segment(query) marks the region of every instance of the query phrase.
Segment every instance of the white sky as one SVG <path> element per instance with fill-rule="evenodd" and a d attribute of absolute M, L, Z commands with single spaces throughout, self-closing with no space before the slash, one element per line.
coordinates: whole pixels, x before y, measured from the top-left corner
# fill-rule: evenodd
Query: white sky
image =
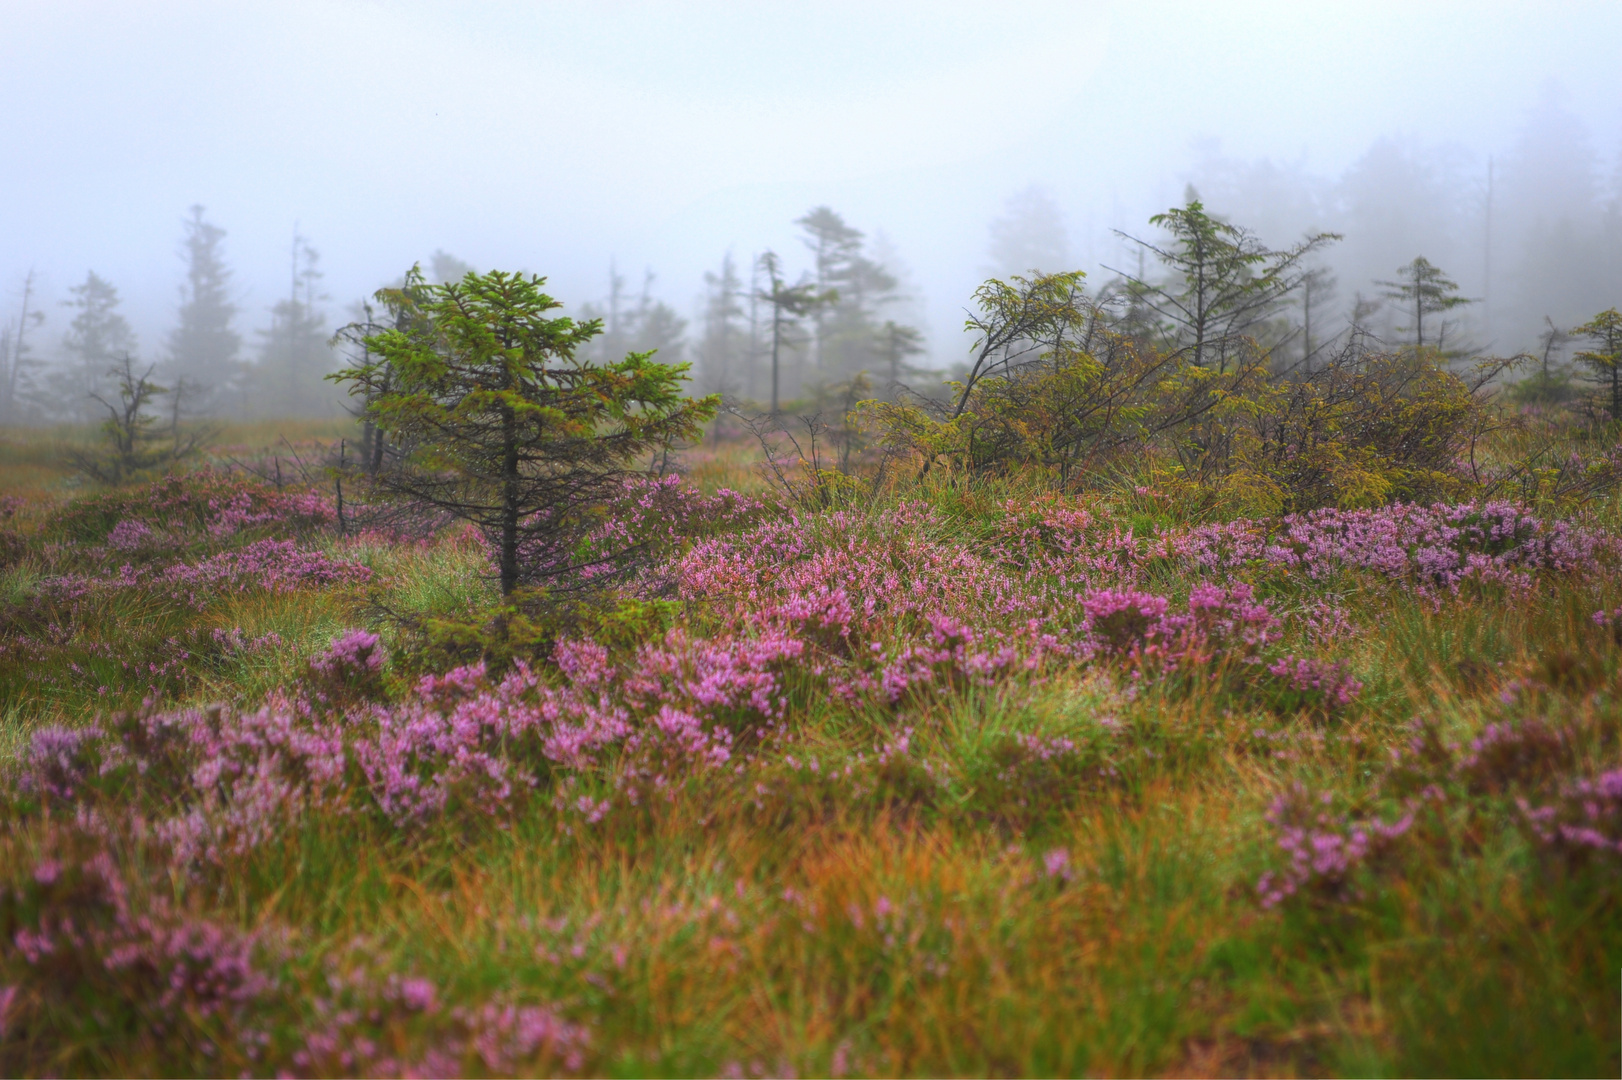
<path fill-rule="evenodd" d="M 1482 153 L 1509 145 L 1544 80 L 1559 78 L 1608 161 L 1622 142 L 1622 3 L 1423 3 L 819 4 L 75 3 L 0 2 L 0 302 L 32 265 L 56 300 L 91 267 L 117 284 L 149 354 L 173 316 L 181 216 L 196 201 L 223 227 L 250 329 L 284 290 L 294 222 L 322 253 L 333 314 L 439 247 L 477 265 L 548 273 L 556 296 L 573 304 L 602 295 L 610 256 L 634 283 L 651 266 L 660 296 L 691 317 L 703 274 L 730 247 L 741 262 L 768 245 L 803 263 L 791 220 L 825 202 L 861 229 L 886 234 L 922 296 L 937 360 L 955 359 L 960 312 L 986 261 L 987 225 L 1009 193 L 1036 181 L 1064 205 L 1078 257 L 1096 261 L 1110 226 L 1143 231 L 1146 216 L 1176 200 L 1197 139 L 1218 138 L 1225 154 L 1301 161 L 1312 171 L 1335 175 L 1382 133 L 1405 134 Z M 65 319 L 55 310 L 45 336 L 59 339 Z"/>

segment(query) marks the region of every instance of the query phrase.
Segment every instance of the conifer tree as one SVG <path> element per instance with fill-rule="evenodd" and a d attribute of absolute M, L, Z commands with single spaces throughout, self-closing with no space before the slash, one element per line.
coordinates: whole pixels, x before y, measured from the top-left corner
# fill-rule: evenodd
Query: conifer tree
<path fill-rule="evenodd" d="M 1576 353 L 1575 360 L 1588 368 L 1592 379 L 1607 390 L 1610 418 L 1614 421 L 1622 418 L 1622 313 L 1613 307 L 1597 315 L 1587 323 L 1573 329 L 1570 336 L 1587 338 L 1595 347 Z"/>
<path fill-rule="evenodd" d="M 1117 234 L 1159 259 L 1172 272 L 1169 282 L 1154 284 L 1137 275 L 1124 274 L 1132 302 L 1153 313 L 1173 348 L 1187 356 L 1196 367 L 1212 367 L 1225 374 L 1233 354 L 1277 313 L 1280 304 L 1303 283 L 1310 271 L 1302 263 L 1309 254 L 1341 237 L 1331 233 L 1314 234 L 1286 250 L 1271 250 L 1250 231 L 1209 215 L 1191 187 L 1185 204 L 1149 219 L 1170 234 L 1170 242 L 1159 246 L 1121 232 Z"/>
<path fill-rule="evenodd" d="M 888 376 L 887 393 L 894 394 L 901 386 L 902 376 L 920 370 L 907 363 L 908 358 L 923 354 L 925 349 L 920 331 L 913 327 L 899 324 L 890 319 L 882 326 L 880 337 L 881 356 Z"/>
<path fill-rule="evenodd" d="M 897 300 L 898 279 L 888 268 L 866 254 L 864 233 L 848 225 L 839 214 L 825 206 L 816 208 L 796 222 L 805 232 L 804 243 L 813 252 L 813 280 L 821 295 L 831 298 L 811 311 L 815 337 L 815 370 L 824 381 L 847 380 L 883 362 L 882 309 Z"/>
<path fill-rule="evenodd" d="M 319 255 L 295 229 L 291 254 L 289 294 L 271 308 L 271 325 L 261 332 L 261 353 L 250 380 L 253 392 L 248 411 L 262 415 L 277 416 L 309 415 L 317 410 L 325 397 L 322 380 L 332 371 L 333 357 L 328 341 L 326 315 L 318 305 L 328 297 L 319 291 L 322 275 L 317 266 Z"/>
<path fill-rule="evenodd" d="M 704 301 L 703 334 L 699 346 L 699 363 L 704 384 L 713 391 L 724 394 L 739 392 L 750 372 L 746 368 L 753 358 L 748 355 L 748 333 L 739 323 L 745 313 L 741 301 L 743 286 L 729 251 L 724 257 L 718 271 L 704 273 L 706 292 Z"/>
<path fill-rule="evenodd" d="M 1414 344 L 1418 349 L 1425 346 L 1425 319 L 1427 315 L 1443 313 L 1475 301 L 1458 295 L 1459 286 L 1423 256 L 1418 256 L 1410 263 L 1398 269 L 1399 280 L 1376 282 L 1387 290 L 1383 295 L 1398 302 L 1413 315 L 1413 324 L 1410 328 L 1415 334 Z M 1437 333 L 1437 341 L 1443 340 L 1443 333 Z"/>
<path fill-rule="evenodd" d="M 780 257 L 769 249 L 756 260 L 767 286 L 757 291 L 758 300 L 770 307 L 770 411 L 775 417 L 780 411 L 780 384 L 782 351 L 795 343 L 795 332 L 801 318 L 815 314 L 837 299 L 837 292 L 820 290 L 815 281 L 805 281 L 789 287 L 783 277 Z"/>
<path fill-rule="evenodd" d="M 442 284 L 459 281 L 468 274 L 476 271 L 472 265 L 439 248 L 430 256 L 429 265 L 435 280 Z"/>
<path fill-rule="evenodd" d="M 35 274 L 31 269 L 24 279 L 20 294 L 20 303 L 17 318 L 0 326 L 0 422 L 14 422 L 19 415 L 24 399 L 32 388 L 32 376 L 42 365 L 31 356 L 31 332 L 44 321 L 45 316 L 34 304 Z"/>
<path fill-rule="evenodd" d="M 648 352 L 633 352 L 616 362 L 600 365 L 583 356 L 583 347 L 602 332 L 602 323 L 547 315 L 562 305 L 542 291 L 545 278 L 496 271 L 432 285 L 414 268 L 401 289 L 383 290 L 377 297 L 395 313 L 395 327 L 363 335 L 364 351 L 355 364 L 333 375 L 366 401 L 366 416 L 400 445 L 416 448 L 400 468 L 381 473 L 376 481 L 385 493 L 433 505 L 479 526 L 497 552 L 502 593 L 509 594 L 524 581 L 547 581 L 581 568 L 578 553 L 592 523 L 592 513 L 622 481 L 631 462 L 643 454 L 697 434 L 716 409 L 716 398 L 688 399 L 680 393 L 687 366 L 654 362 Z"/>
<path fill-rule="evenodd" d="M 595 361 L 608 362 L 631 351 L 658 352 L 662 362 L 678 362 L 685 347 L 686 322 L 668 304 L 654 298 L 652 289 L 656 276 L 651 269 L 645 271 L 642 291 L 633 301 L 627 292 L 625 279 L 611 261 L 609 275 L 609 294 L 602 302 L 581 305 L 582 320 L 600 319 L 604 325 L 604 333 L 584 346 L 586 355 Z"/>
<path fill-rule="evenodd" d="M 93 398 L 104 390 L 109 372 L 120 358 L 136 350 L 135 336 L 127 321 L 118 310 L 120 300 L 116 288 L 91 270 L 82 284 L 70 288 L 72 298 L 64 304 L 74 312 L 64 339 L 65 366 L 48 380 L 61 408 L 76 417 L 94 416 L 97 411 Z"/>
<path fill-rule="evenodd" d="M 204 219 L 204 207 L 195 204 L 184 224 L 186 233 L 182 243 L 182 255 L 187 265 L 187 278 L 182 288 L 178 323 L 167 342 L 171 380 L 175 385 L 175 393 L 184 396 L 188 386 L 193 393 L 206 398 L 228 382 L 234 374 L 242 339 L 231 325 L 238 308 L 230 300 L 230 271 L 224 263 L 222 245 L 226 231 Z"/>
<path fill-rule="evenodd" d="M 995 276 L 1054 273 L 1066 270 L 1069 257 L 1067 236 L 1062 212 L 1049 193 L 1039 186 L 1032 185 L 1010 197 L 1005 201 L 1003 214 L 991 223 L 989 249 Z"/>

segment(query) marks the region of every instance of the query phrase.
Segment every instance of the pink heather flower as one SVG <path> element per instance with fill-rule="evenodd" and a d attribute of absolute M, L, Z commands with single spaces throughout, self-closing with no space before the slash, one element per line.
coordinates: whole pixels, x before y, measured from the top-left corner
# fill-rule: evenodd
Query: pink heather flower
<path fill-rule="evenodd" d="M 326 675 L 341 677 L 353 675 L 362 676 L 379 672 L 385 663 L 379 635 L 362 629 L 351 629 L 336 637 L 326 650 L 310 660 L 312 668 Z"/>
<path fill-rule="evenodd" d="M 132 551 L 142 546 L 152 535 L 152 530 L 145 522 L 131 518 L 124 518 L 117 523 L 107 537 L 107 545 L 114 550 L 123 551 Z"/>
<path fill-rule="evenodd" d="M 848 1075 L 850 1071 L 849 1056 L 850 1048 L 848 1040 L 843 1040 L 834 1048 L 829 1068 L 830 1076 L 836 1078 L 842 1078 Z"/>
<path fill-rule="evenodd" d="M 24 758 L 25 769 L 21 778 L 22 789 L 58 799 L 71 800 L 88 776 L 91 764 L 88 752 L 98 745 L 103 733 L 99 727 L 92 725 L 84 728 L 46 727 L 34 731 Z"/>
<path fill-rule="evenodd" d="M 1357 896 L 1356 875 L 1369 859 L 1388 848 L 1411 828 L 1414 818 L 1411 812 L 1389 825 L 1376 819 L 1358 820 L 1331 811 L 1332 793 L 1324 792 L 1315 800 L 1299 784 L 1275 800 L 1266 815 L 1277 833 L 1277 848 L 1287 856 L 1288 863 L 1281 871 L 1265 873 L 1257 883 L 1258 895 L 1264 907 L 1272 907 L 1301 892 L 1320 902 L 1340 902 Z"/>
<path fill-rule="evenodd" d="M 1342 706 L 1348 705 L 1360 695 L 1362 684 L 1350 674 L 1344 663 L 1291 656 L 1283 657 L 1268 666 L 1268 671 L 1295 691 L 1317 693 L 1325 703 Z"/>
<path fill-rule="evenodd" d="M 399 985 L 399 994 L 401 1002 L 410 1010 L 418 1012 L 432 1011 L 436 1000 L 436 989 L 432 982 L 424 978 L 415 977 L 402 980 Z"/>
<path fill-rule="evenodd" d="M 1082 606 L 1091 627 L 1106 648 L 1113 651 L 1127 651 L 1142 646 L 1158 628 L 1169 604 L 1165 598 L 1137 591 L 1119 591 L 1106 589 L 1091 593 L 1083 599 Z"/>
<path fill-rule="evenodd" d="M 1045 854 L 1043 862 L 1046 877 L 1067 881 L 1073 877 L 1069 851 L 1061 848 L 1051 850 Z"/>
<path fill-rule="evenodd" d="M 1622 857 L 1622 769 L 1612 769 L 1594 778 L 1569 781 L 1563 786 L 1552 804 L 1534 808 L 1523 798 L 1519 802 L 1522 813 L 1536 835 L 1546 847 L 1576 862 L 1595 855 L 1613 858 Z"/>

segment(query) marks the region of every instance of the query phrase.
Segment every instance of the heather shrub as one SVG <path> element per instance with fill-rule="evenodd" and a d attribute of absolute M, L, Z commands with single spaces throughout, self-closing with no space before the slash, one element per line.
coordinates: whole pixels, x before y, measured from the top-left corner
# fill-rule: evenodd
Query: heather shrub
<path fill-rule="evenodd" d="M 1327 791 L 1316 795 L 1298 784 L 1275 799 L 1266 815 L 1276 835 L 1276 847 L 1284 857 L 1282 867 L 1263 874 L 1256 887 L 1263 907 L 1272 907 L 1288 901 L 1315 906 L 1337 905 L 1364 899 L 1374 885 L 1373 876 L 1389 861 L 1396 845 L 1413 824 L 1411 813 L 1388 823 L 1372 816 L 1355 816 L 1336 808 L 1334 794 Z"/>
<path fill-rule="evenodd" d="M 101 1071 L 133 1057 L 152 1060 L 162 1053 L 170 1063 L 206 1073 L 224 1064 L 249 1069 L 271 1036 L 263 1027 L 265 1003 L 275 994 L 276 944 L 225 922 L 190 912 L 157 892 L 127 879 L 110 854 L 84 838 L 60 831 L 46 834 L 58 840 L 32 859 L 14 861 L 0 897 L 0 928 L 7 941 L 0 958 L 5 1030 L 0 1040 L 0 1060 L 8 1074 L 42 1070 Z"/>
<path fill-rule="evenodd" d="M 1618 858 L 1622 853 L 1622 769 L 1610 769 L 1592 778 L 1568 778 L 1545 804 L 1539 805 L 1521 804 L 1529 829 L 1556 858 L 1568 863 L 1581 865 L 1591 859 L 1607 863 L 1612 873 L 1622 868 Z"/>
<path fill-rule="evenodd" d="M 311 692 L 322 702 L 333 704 L 380 698 L 384 690 L 383 674 L 386 657 L 380 637 L 372 632 L 357 628 L 348 630 L 334 639 L 327 649 L 310 659 L 308 681 Z"/>
<path fill-rule="evenodd" d="M 142 541 L 150 545 L 162 543 L 172 547 L 219 544 L 243 533 L 253 539 L 270 533 L 306 536 L 334 524 L 336 515 L 328 496 L 305 490 L 273 487 L 214 470 L 172 474 L 144 485 L 119 489 L 77 500 L 46 519 L 41 530 L 44 538 L 86 544 L 105 544 L 116 550 L 129 550 Z"/>
<path fill-rule="evenodd" d="M 1345 662 L 1285 655 L 1265 666 L 1266 678 L 1258 673 L 1252 683 L 1253 695 L 1270 710 L 1281 713 L 1308 712 L 1326 717 L 1342 712 L 1360 696 L 1363 684 L 1350 673 Z"/>
<path fill-rule="evenodd" d="M 100 728 L 93 725 L 77 729 L 47 727 L 33 733 L 22 761 L 16 790 L 43 803 L 58 802 L 71 803 L 89 781 L 95 779 L 101 763 L 100 744 L 103 733 Z"/>
<path fill-rule="evenodd" d="M 361 954 L 333 963 L 320 993 L 310 1004 L 311 1017 L 288 1056 L 291 1076 L 357 1075 L 372 1076 L 554 1075 L 580 1072 L 592 1043 L 589 1030 L 562 1019 L 553 1007 L 496 999 L 472 1006 L 444 1004 L 432 979 L 373 971 Z M 349 951 L 360 954 L 359 942 Z"/>
<path fill-rule="evenodd" d="M 1592 764 L 1587 754 L 1598 751 L 1601 760 L 1614 759 L 1615 740 L 1581 713 L 1565 716 L 1525 715 L 1527 704 L 1546 704 L 1535 694 L 1523 699 L 1508 693 L 1503 718 L 1486 723 L 1469 741 L 1447 741 L 1435 721 L 1416 724 L 1405 744 L 1395 749 L 1369 796 L 1369 806 L 1387 808 L 1386 818 L 1370 809 L 1358 815 L 1333 808 L 1335 794 L 1326 790 L 1317 799 L 1298 786 L 1275 800 L 1267 815 L 1287 865 L 1267 872 L 1256 886 L 1265 906 L 1273 906 L 1300 895 L 1308 904 L 1340 904 L 1364 898 L 1377 886 L 1377 875 L 1397 871 L 1410 851 L 1409 868 L 1430 862 L 1432 874 L 1456 863 L 1465 853 L 1519 834 L 1529 840 L 1536 858 L 1545 866 L 1574 872 L 1595 863 L 1610 873 L 1622 868 L 1622 815 L 1622 771 Z"/>
<path fill-rule="evenodd" d="M 24 538 L 14 530 L 6 529 L 0 529 L 0 572 L 20 564 L 28 553 L 28 545 Z"/>

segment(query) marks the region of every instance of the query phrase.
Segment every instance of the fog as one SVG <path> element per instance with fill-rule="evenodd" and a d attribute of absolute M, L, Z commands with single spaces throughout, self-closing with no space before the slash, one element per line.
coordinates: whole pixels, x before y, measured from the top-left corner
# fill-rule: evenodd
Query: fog
<path fill-rule="evenodd" d="M 948 368 L 964 355 L 963 308 L 983 277 L 1029 269 L 1084 269 L 1097 287 L 1135 256 L 1114 230 L 1151 238 L 1147 218 L 1196 192 L 1211 209 L 1282 247 L 1317 229 L 1345 235 L 1324 257 L 1337 281 L 1330 303 L 1342 312 L 1417 255 L 1443 268 L 1472 299 L 1461 330 L 1476 346 L 1504 353 L 1533 346 L 1546 320 L 1569 327 L 1622 298 L 1622 5 L 1598 4 L 816 4 L 35 4 L 10 0 L 0 14 L 0 327 L 25 330 L 34 397 L 0 420 L 69 416 L 86 386 L 48 378 L 88 348 L 73 324 L 89 273 L 114 288 L 126 326 L 95 348 L 131 348 L 144 362 L 172 363 L 186 267 L 181 246 L 192 205 L 218 230 L 239 343 L 211 409 L 335 410 L 329 398 L 244 391 L 242 379 L 300 331 L 316 341 L 348 320 L 353 303 L 440 251 L 478 269 L 523 269 L 549 276 L 551 292 L 577 313 L 607 312 L 611 267 L 626 280 L 624 306 L 664 304 L 658 344 L 701 362 L 700 379 L 741 394 L 752 388 L 704 361 L 707 311 L 728 254 L 744 291 L 757 255 L 776 250 L 792 280 L 815 269 L 796 220 L 824 205 L 864 235 L 862 253 L 892 279 L 882 317 L 921 330 L 920 367 Z M 20 322 L 22 290 L 31 273 L 35 319 Z"/>

